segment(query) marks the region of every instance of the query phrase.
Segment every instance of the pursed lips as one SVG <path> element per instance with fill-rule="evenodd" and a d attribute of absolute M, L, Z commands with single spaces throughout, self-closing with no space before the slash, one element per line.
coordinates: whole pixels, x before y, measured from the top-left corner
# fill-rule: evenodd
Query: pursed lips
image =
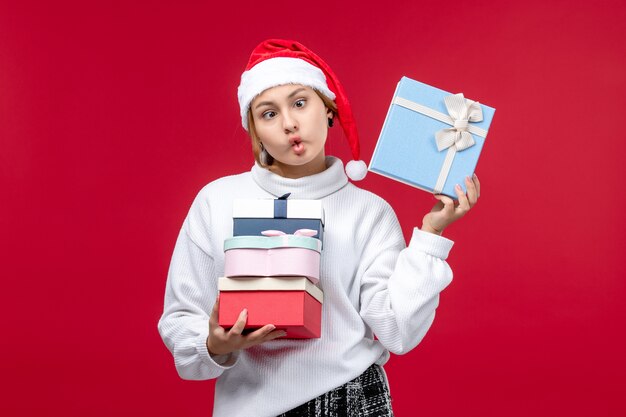
<path fill-rule="evenodd" d="M 302 142 L 301 138 L 297 137 L 293 137 L 289 139 L 289 142 L 291 146 L 296 155 L 301 155 L 304 151 L 304 145 Z"/>

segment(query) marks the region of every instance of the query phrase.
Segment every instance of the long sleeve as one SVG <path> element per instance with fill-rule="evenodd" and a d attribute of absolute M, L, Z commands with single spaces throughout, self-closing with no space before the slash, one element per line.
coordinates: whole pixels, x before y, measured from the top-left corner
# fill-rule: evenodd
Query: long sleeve
<path fill-rule="evenodd" d="M 214 284 L 216 277 L 214 262 L 205 233 L 199 232 L 207 228 L 206 217 L 195 203 L 178 236 L 169 270 L 166 287 L 163 314 L 158 325 L 160 335 L 173 356 L 176 368 L 181 378 L 185 379 L 198 380 L 217 378 L 227 369 L 235 365 L 238 357 L 238 352 L 228 355 L 209 356 L 206 344 L 209 328 L 209 317 L 217 295 L 217 289 Z"/>
<path fill-rule="evenodd" d="M 382 214 L 368 240 L 362 256 L 362 266 L 359 271 L 361 292 L 360 301 L 360 315 L 387 349 L 396 354 L 404 354 L 414 348 L 423 338 L 433 321 L 439 301 L 439 293 L 452 281 L 452 271 L 445 260 L 454 242 L 448 239 L 421 231 L 415 227 L 409 246 L 404 248 L 405 243 L 396 216 L 388 210 Z"/>

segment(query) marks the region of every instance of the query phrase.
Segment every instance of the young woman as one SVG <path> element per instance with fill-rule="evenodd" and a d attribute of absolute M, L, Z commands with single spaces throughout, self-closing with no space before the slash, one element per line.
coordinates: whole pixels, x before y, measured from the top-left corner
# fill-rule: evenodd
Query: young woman
<path fill-rule="evenodd" d="M 453 275 L 445 260 L 454 242 L 439 235 L 447 226 L 464 215 L 476 202 L 481 191 L 477 177 L 465 179 L 466 193 L 457 185 L 458 204 L 446 196 L 435 196 L 440 201 L 423 217 L 421 229 L 415 228 L 408 248 L 393 209 L 381 198 L 350 183 L 347 178 L 360 179 L 365 175 L 365 165 L 359 158 L 358 140 L 348 101 L 333 72 L 317 55 L 295 41 L 267 40 L 254 49 L 238 90 L 243 127 L 249 132 L 256 163 L 249 172 L 218 179 L 203 188 L 194 201 L 178 237 L 167 280 L 164 311 L 159 324 L 159 332 L 174 358 L 180 377 L 199 380 L 217 378 L 214 417 L 317 416 L 388 416 L 392 415 L 388 385 L 382 366 L 392 353 L 403 354 L 414 348 L 422 339 L 433 321 L 440 293 L 451 281 Z M 237 198 L 274 198 L 289 192 L 293 199 L 322 199 L 325 214 L 324 249 L 321 260 L 319 285 L 324 293 L 321 339 L 290 340 L 270 323 L 250 334 L 243 334 L 247 311 L 242 311 L 238 322 L 228 331 L 218 325 L 217 279 L 224 271 L 223 241 L 232 236 L 232 201 Z M 338 118 L 351 147 L 354 160 L 348 163 L 345 174 L 341 160 L 324 154 L 328 130 Z"/>

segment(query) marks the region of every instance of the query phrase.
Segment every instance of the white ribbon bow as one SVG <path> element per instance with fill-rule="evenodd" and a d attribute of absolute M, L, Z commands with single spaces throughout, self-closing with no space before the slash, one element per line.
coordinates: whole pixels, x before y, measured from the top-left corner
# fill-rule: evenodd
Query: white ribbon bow
<path fill-rule="evenodd" d="M 468 131 L 470 129 L 469 122 L 478 122 L 483 120 L 482 110 L 479 103 L 465 98 L 461 92 L 444 98 L 444 102 L 452 122 L 453 127 L 443 129 L 437 132 L 435 136 L 437 146 L 439 151 L 448 150 L 441 169 L 440 174 L 432 191 L 437 194 L 442 192 L 456 152 L 467 149 L 475 144 L 472 134 Z"/>
<path fill-rule="evenodd" d="M 472 136 L 468 131 L 468 122 L 479 122 L 483 120 L 482 110 L 479 103 L 465 98 L 461 92 L 457 94 L 451 95 L 444 98 L 444 103 L 453 122 L 453 128 L 446 128 L 436 132 L 436 142 L 438 150 L 442 151 L 454 146 L 457 151 L 461 151 L 474 145 L 475 142 Z"/>

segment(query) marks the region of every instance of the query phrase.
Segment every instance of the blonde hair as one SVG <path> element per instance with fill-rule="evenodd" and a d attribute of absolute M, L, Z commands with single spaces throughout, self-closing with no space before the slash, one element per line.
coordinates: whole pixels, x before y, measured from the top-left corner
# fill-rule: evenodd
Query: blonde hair
<path fill-rule="evenodd" d="M 251 111 L 248 111 L 248 133 L 251 139 L 251 145 L 255 160 L 260 166 L 271 171 L 275 170 L 273 164 L 274 160 L 272 156 L 268 154 L 267 161 L 262 161 L 260 157 L 262 149 L 260 140 L 256 131 L 254 122 L 254 118 Z M 323 102 L 326 108 L 331 111 L 334 117 L 337 113 L 337 107 L 334 101 L 333 101 L 318 91 L 314 89 L 315 92 Z"/>

